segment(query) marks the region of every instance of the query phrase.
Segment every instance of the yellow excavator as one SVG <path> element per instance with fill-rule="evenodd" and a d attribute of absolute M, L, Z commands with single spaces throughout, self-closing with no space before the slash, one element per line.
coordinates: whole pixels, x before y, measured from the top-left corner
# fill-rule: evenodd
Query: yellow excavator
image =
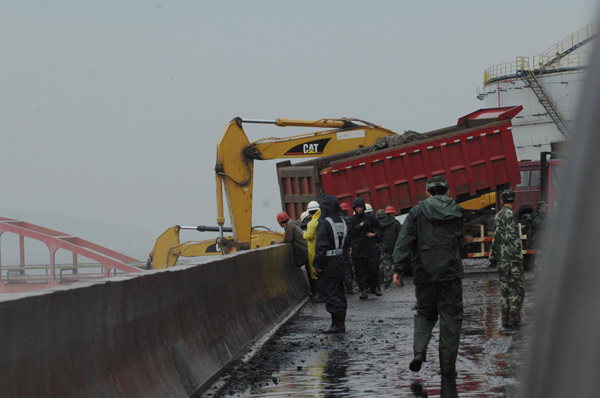
<path fill-rule="evenodd" d="M 253 164 L 254 160 L 322 157 L 354 150 L 372 145 L 379 139 L 396 133 L 377 125 L 357 119 L 322 119 L 313 121 L 285 119 L 267 120 L 250 120 L 236 117 L 227 125 L 217 145 L 217 159 L 215 168 L 217 195 L 217 227 L 195 226 L 172 226 L 159 236 L 146 264 L 147 269 L 159 269 L 174 266 L 180 256 L 191 257 L 232 253 L 236 251 L 267 246 L 282 239 L 282 234 L 271 231 L 263 227 L 252 227 Z M 281 127 L 292 126 L 327 130 L 283 138 L 269 137 L 250 143 L 243 129 L 243 124 L 269 124 Z M 183 229 L 219 232 L 219 237 L 215 240 L 179 242 L 179 232 Z M 232 228 L 224 227 L 223 187 L 226 195 Z M 234 236 L 224 236 L 224 232 L 232 232 Z"/>

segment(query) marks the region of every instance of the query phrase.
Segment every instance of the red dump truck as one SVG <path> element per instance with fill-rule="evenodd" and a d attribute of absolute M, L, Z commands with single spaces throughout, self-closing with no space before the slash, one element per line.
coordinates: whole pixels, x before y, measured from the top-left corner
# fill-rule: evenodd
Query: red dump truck
<path fill-rule="evenodd" d="M 442 175 L 448 180 L 451 194 L 459 203 L 485 193 L 508 188 L 520 183 L 520 173 L 511 131 L 511 119 L 522 110 L 521 106 L 479 110 L 459 118 L 456 125 L 422 134 L 417 140 L 379 150 L 372 147 L 364 149 L 363 153 L 349 152 L 319 159 L 292 164 L 288 161 L 277 163 L 277 170 L 283 209 L 293 218 L 299 219 L 308 202 L 315 199 L 322 193 L 328 193 L 351 205 L 353 198 L 361 197 L 376 210 L 390 205 L 394 206 L 399 214 L 407 212 L 421 200 L 425 198 L 425 182 L 433 176 Z"/>
<path fill-rule="evenodd" d="M 564 142 L 559 143 L 552 143 L 552 152 L 540 152 L 540 161 L 521 161 L 519 165 L 521 176 L 521 182 L 513 188 L 516 194 L 516 199 L 513 209 L 517 212 L 519 220 L 526 224 L 529 216 L 534 210 L 538 201 L 545 201 L 549 206 L 549 210 L 553 211 L 556 205 L 561 183 L 562 169 L 562 162 L 561 158 Z"/>

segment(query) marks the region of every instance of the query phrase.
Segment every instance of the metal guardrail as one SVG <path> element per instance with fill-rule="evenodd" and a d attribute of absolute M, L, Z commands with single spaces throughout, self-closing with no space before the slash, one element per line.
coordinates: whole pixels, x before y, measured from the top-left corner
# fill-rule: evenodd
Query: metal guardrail
<path fill-rule="evenodd" d="M 500 79 L 520 76 L 525 72 L 531 71 L 538 74 L 585 67 L 588 63 L 590 54 L 584 53 L 571 54 L 572 51 L 596 35 L 597 31 L 596 24 L 588 24 L 583 28 L 563 39 L 540 54 L 532 57 L 522 56 L 516 57 L 515 61 L 500 64 L 489 67 L 484 71 L 484 85 Z"/>
<path fill-rule="evenodd" d="M 596 24 L 589 24 L 558 42 L 540 54 L 539 56 L 534 57 L 534 59 L 537 57 L 539 62 L 544 66 L 552 63 L 555 59 L 560 58 L 562 54 L 567 54 L 582 43 L 593 37 L 596 33 Z"/>
<path fill-rule="evenodd" d="M 515 61 L 511 62 L 504 63 L 492 66 L 488 68 L 484 71 L 484 85 L 492 81 L 494 81 L 502 77 L 519 76 L 530 69 L 529 62 L 529 57 L 521 57 L 516 57 Z"/>
<path fill-rule="evenodd" d="M 2 266 L 2 275 L 0 275 L 0 282 L 4 284 L 30 284 L 49 283 L 52 278 L 52 266 L 48 264 L 42 264 L 38 265 L 28 265 Z M 55 265 L 54 270 L 55 274 L 54 278 L 57 283 L 105 278 L 106 276 L 101 263 L 93 264 L 67 264 Z M 120 273 L 115 269 L 111 269 L 108 276 L 115 276 Z"/>
<path fill-rule="evenodd" d="M 590 53 L 577 53 L 575 54 L 567 54 L 559 55 L 549 62 L 543 55 L 533 57 L 533 71 L 537 73 L 552 72 L 558 72 L 558 71 L 584 67 L 590 62 Z"/>

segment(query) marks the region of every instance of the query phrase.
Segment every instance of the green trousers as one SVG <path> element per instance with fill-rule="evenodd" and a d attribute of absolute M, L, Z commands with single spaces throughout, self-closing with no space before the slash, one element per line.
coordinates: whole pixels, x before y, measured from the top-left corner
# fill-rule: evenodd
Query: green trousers
<path fill-rule="evenodd" d="M 416 308 L 417 312 L 414 319 L 414 342 L 413 349 L 415 354 L 422 353 L 426 356 L 427 347 L 432 335 L 432 331 L 439 317 L 440 321 L 439 356 L 442 376 L 448 376 L 452 377 L 456 375 L 455 365 L 458 352 L 463 311 L 462 288 L 462 279 L 457 279 L 449 281 L 426 283 L 415 283 L 415 290 L 417 302 Z"/>

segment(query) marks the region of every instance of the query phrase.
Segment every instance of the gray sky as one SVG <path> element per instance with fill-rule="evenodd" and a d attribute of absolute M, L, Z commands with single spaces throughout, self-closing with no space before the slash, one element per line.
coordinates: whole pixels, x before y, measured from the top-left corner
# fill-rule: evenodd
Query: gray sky
<path fill-rule="evenodd" d="M 0 17 L 0 160 L 3 172 L 0 216 L 20 219 L 86 238 L 144 260 L 158 235 L 171 224 L 216 225 L 214 169 L 216 141 L 232 117 L 273 119 L 279 117 L 313 119 L 328 117 L 358 117 L 400 132 L 410 129 L 422 132 L 454 124 L 459 117 L 483 106 L 475 97 L 486 67 L 539 53 L 592 21 L 596 13 L 596 0 L 555 1 L 346 1 L 176 1 L 54 1 L 48 2 L 2 1 Z M 274 161 L 257 162 L 255 172 L 254 224 L 276 227 L 275 213 L 281 210 Z M 251 141 L 264 137 L 293 135 L 301 131 L 267 126 L 250 126 L 245 129 Z M 212 235 L 186 233 L 182 239 L 207 239 Z M 11 240 L 3 237 L 3 262 L 8 254 Z"/>

